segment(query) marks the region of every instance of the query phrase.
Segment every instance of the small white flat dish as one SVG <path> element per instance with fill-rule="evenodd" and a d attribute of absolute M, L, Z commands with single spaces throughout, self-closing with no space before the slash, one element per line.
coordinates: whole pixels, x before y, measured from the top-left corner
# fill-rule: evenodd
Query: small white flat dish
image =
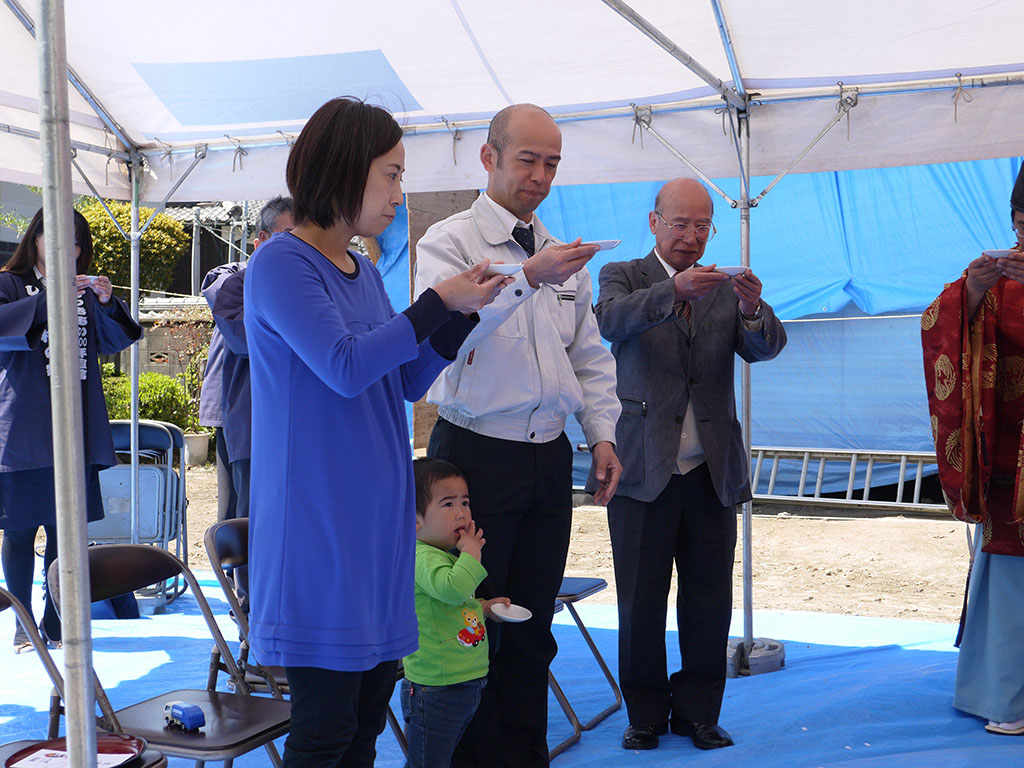
<path fill-rule="evenodd" d="M 747 271 L 748 267 L 740 266 L 716 266 L 715 271 L 726 274 L 730 276 L 737 276 Z"/>
<path fill-rule="evenodd" d="M 621 240 L 599 240 L 595 241 L 590 241 L 582 243 L 581 245 L 597 245 L 600 250 L 609 250 L 618 246 L 621 242 Z"/>
<path fill-rule="evenodd" d="M 522 264 L 491 263 L 485 271 L 485 274 L 490 275 L 512 275 L 522 270 L 523 266 Z"/>
<path fill-rule="evenodd" d="M 983 251 L 983 254 L 993 259 L 999 259 L 1008 257 L 1013 251 L 1010 249 L 990 249 Z"/>
<path fill-rule="evenodd" d="M 518 623 L 526 621 L 532 617 L 532 612 L 527 608 L 514 604 L 507 606 L 501 603 L 496 603 L 491 606 L 492 613 L 503 621 L 511 623 Z"/>

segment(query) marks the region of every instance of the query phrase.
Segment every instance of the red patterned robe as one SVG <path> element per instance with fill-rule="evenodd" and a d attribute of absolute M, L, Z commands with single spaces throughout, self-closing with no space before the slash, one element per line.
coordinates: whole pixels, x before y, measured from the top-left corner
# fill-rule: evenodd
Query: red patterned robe
<path fill-rule="evenodd" d="M 957 519 L 983 524 L 983 550 L 987 553 L 1024 556 L 1024 427 L 1024 285 L 1004 277 L 986 293 L 973 319 L 966 316 L 966 274 L 946 288 L 922 315 L 922 341 L 933 438 L 935 442 L 940 480 L 949 509 Z"/>

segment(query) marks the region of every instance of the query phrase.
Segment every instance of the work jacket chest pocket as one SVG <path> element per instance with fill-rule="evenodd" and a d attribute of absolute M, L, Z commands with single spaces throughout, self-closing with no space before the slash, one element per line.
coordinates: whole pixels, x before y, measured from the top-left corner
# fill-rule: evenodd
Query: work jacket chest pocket
<path fill-rule="evenodd" d="M 552 310 L 554 317 L 554 324 L 558 331 L 561 341 L 565 347 L 571 346 L 575 338 L 576 322 L 576 292 L 575 287 L 561 286 L 552 286 L 554 290 L 554 300 L 552 304 Z"/>

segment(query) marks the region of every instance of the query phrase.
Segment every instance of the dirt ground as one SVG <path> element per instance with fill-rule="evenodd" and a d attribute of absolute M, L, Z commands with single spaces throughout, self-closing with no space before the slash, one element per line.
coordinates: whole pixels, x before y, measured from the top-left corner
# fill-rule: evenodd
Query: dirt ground
<path fill-rule="evenodd" d="M 959 620 L 969 554 L 964 525 L 952 520 L 893 517 L 868 519 L 794 515 L 792 510 L 780 515 L 777 507 L 756 508 L 752 523 L 753 603 L 755 609 L 805 611 L 952 622 Z M 602 507 L 585 506 L 574 509 L 571 544 L 566 575 L 603 577 L 610 588 L 588 599 L 588 602 L 615 603 L 613 564 L 605 511 Z M 203 533 L 216 519 L 216 471 L 213 465 L 188 469 L 187 480 L 190 563 L 197 568 L 210 568 L 203 544 Z M 734 605 L 742 606 L 742 546 L 737 546 L 734 585 Z"/>

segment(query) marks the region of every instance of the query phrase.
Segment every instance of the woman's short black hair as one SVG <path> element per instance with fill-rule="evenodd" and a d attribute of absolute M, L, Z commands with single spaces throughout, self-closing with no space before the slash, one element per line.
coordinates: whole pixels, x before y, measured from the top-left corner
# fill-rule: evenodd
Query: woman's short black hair
<path fill-rule="evenodd" d="M 35 240 L 43 233 L 43 211 L 41 207 L 32 218 L 24 235 L 11 257 L 0 270 L 23 274 L 31 271 L 38 264 L 38 251 Z M 75 244 L 81 246 L 81 252 L 76 261 L 76 274 L 87 274 L 93 258 L 93 245 L 89 223 L 81 213 L 76 210 L 74 214 Z"/>
<path fill-rule="evenodd" d="M 465 479 L 464 473 L 455 465 L 445 460 L 436 458 L 420 458 L 413 461 L 416 496 L 416 514 L 421 517 L 425 515 L 425 511 L 432 498 L 432 488 L 439 481 L 451 478 L 460 478 Z"/>
<path fill-rule="evenodd" d="M 308 219 L 321 228 L 330 228 L 339 218 L 352 225 L 358 218 L 371 162 L 396 146 L 402 138 L 402 130 L 391 115 L 383 108 L 348 98 L 338 98 L 325 103 L 310 117 L 292 148 L 287 162 L 286 181 L 294 203 L 293 217 L 297 225 Z"/>

